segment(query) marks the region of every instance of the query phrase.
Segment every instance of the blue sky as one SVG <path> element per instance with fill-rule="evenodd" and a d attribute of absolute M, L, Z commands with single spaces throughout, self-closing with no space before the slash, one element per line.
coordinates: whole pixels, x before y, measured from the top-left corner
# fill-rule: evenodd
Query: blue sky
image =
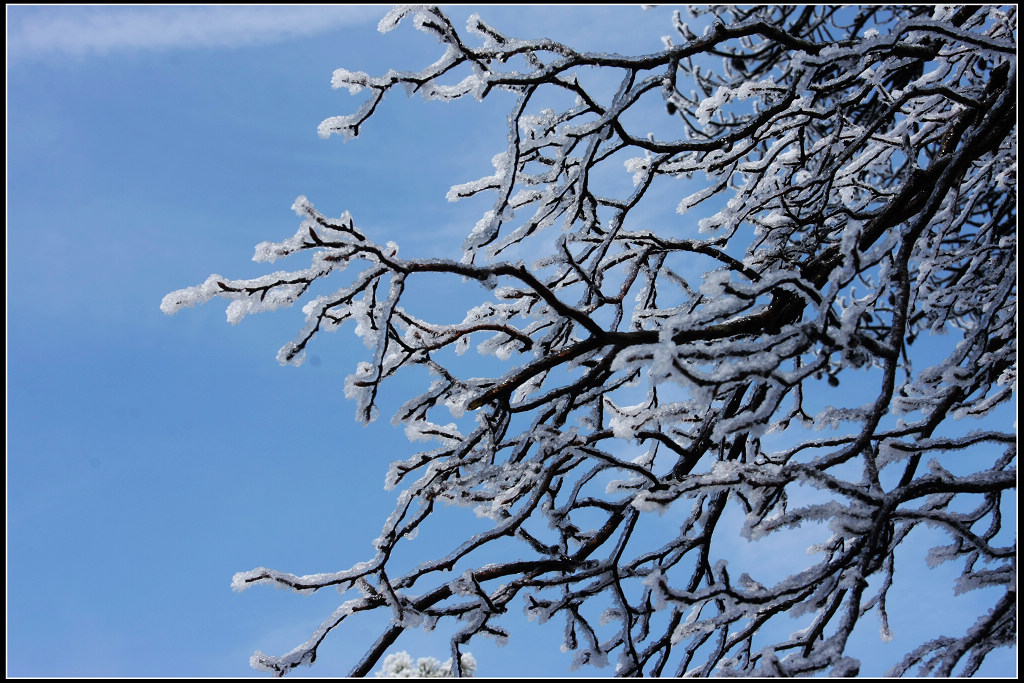
<path fill-rule="evenodd" d="M 331 73 L 338 67 L 371 72 L 426 66 L 441 54 L 436 42 L 406 25 L 384 36 L 375 30 L 387 7 L 7 7 L 7 16 L 7 674 L 14 676 L 249 676 L 252 651 L 281 654 L 302 642 L 341 599 L 336 593 L 306 596 L 256 588 L 239 595 L 228 588 L 234 572 L 265 566 L 301 574 L 342 569 L 366 558 L 394 499 L 382 486 L 388 463 L 415 451 L 386 419 L 360 428 L 343 393 L 344 379 L 366 352 L 347 329 L 314 343 L 302 368 L 279 368 L 274 354 L 302 325 L 299 309 L 252 317 L 232 328 L 218 302 L 167 318 L 158 308 L 166 292 L 203 281 L 211 272 L 249 278 L 267 271 L 249 260 L 256 242 L 288 238 L 298 225 L 291 203 L 304 194 L 327 216 L 350 210 L 360 228 L 380 240 L 395 239 L 406 256 L 455 255 L 484 205 L 446 202 L 448 187 L 491 173 L 490 158 L 504 147 L 507 100 L 442 104 L 391 96 L 358 141 L 320 140 L 315 129 L 324 118 L 354 112 L 362 97 L 329 89 Z M 514 35 L 555 37 L 588 49 L 651 52 L 669 30 L 671 9 L 479 7 L 482 18 Z M 566 675 L 560 623 L 515 629 L 511 645 L 472 644 L 481 675 Z M 377 634 L 370 628 L 336 632 L 322 648 L 316 665 L 292 675 L 341 676 Z M 444 633 L 404 635 L 395 649 L 447 659 Z M 444 301 L 457 316 L 461 303 L 458 282 L 420 293 L 445 318 Z M 409 397 L 396 383 L 383 414 Z M 452 20 L 461 26 L 471 8 L 456 8 Z"/>

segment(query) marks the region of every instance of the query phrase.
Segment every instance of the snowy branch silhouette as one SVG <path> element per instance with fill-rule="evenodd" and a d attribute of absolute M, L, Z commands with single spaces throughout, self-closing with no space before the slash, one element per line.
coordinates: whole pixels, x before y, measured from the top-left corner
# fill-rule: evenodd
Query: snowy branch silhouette
<path fill-rule="evenodd" d="M 1016 487 L 1016 429 L 977 421 L 1013 398 L 1016 385 L 1016 7 L 795 7 L 719 8 L 678 15 L 662 52 L 637 56 L 580 52 L 554 41 L 512 39 L 474 15 L 461 33 L 438 8 L 396 8 L 379 25 L 383 33 L 408 20 L 443 44 L 444 55 L 421 72 L 334 73 L 333 86 L 370 95 L 354 114 L 324 120 L 320 135 L 360 136 L 393 88 L 441 100 L 514 93 L 506 149 L 494 157 L 494 174 L 450 189 L 449 200 L 493 194 L 494 204 L 469 233 L 459 259 L 399 258 L 397 244 L 372 241 L 349 215 L 329 219 L 302 196 L 293 207 L 303 220 L 294 237 L 256 246 L 257 262 L 311 254 L 311 266 L 240 281 L 213 275 L 203 284 L 168 294 L 161 307 L 168 313 L 218 297 L 229 299 L 228 321 L 304 301 L 305 328 L 278 353 L 280 362 L 298 364 L 315 336 L 351 321 L 372 352 L 345 383 L 360 420 L 373 421 L 384 382 L 408 366 L 425 366 L 436 379 L 393 417 L 413 440 L 434 440 L 434 447 L 392 464 L 386 482 L 402 490 L 369 559 L 342 571 L 303 576 L 262 568 L 235 575 L 236 589 L 269 582 L 302 591 L 358 589 L 302 645 L 281 657 L 255 653 L 252 666 L 279 674 L 313 661 L 324 638 L 363 611 L 391 610 L 392 622 L 350 674 L 369 674 L 404 629 L 458 621 L 450 648 L 455 675 L 466 643 L 478 635 L 507 638 L 500 615 L 515 608 L 538 620 L 566 619 L 565 644 L 577 664 L 614 665 L 615 675 L 852 675 L 860 670 L 847 641 L 873 611 L 888 635 L 887 595 L 901 584 L 896 562 L 901 545 L 926 525 L 946 535 L 928 560 L 963 565 L 953 590 L 999 589 L 972 627 L 909 650 L 889 674 L 971 675 L 994 648 L 1016 644 L 1015 528 L 1003 519 Z M 439 502 L 471 507 L 493 526 L 398 574 L 388 565 L 397 546 L 431 521 Z M 402 306 L 405 288 L 424 274 L 459 276 L 481 299 L 460 324 L 437 324 Z M 725 555 L 728 542 L 790 549 L 799 526 L 820 535 L 796 572 L 771 581 Z M 472 345 L 506 364 L 496 377 L 468 377 L 456 358 Z M 513 539 L 521 549 L 500 562 L 478 560 L 486 549 Z M 331 276 L 345 279 L 333 294 L 303 298 L 310 286 Z M 804 629 L 780 636 L 777 623 L 803 616 Z"/>

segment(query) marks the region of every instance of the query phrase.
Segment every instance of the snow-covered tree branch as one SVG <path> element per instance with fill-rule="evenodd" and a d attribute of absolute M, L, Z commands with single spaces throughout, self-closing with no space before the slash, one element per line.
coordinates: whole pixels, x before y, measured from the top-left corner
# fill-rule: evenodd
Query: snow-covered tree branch
<path fill-rule="evenodd" d="M 512 39 L 474 15 L 461 32 L 436 8 L 399 7 L 380 21 L 382 33 L 409 21 L 442 43 L 443 56 L 420 72 L 357 73 L 338 69 L 332 83 L 367 98 L 354 114 L 324 120 L 321 135 L 372 135 L 373 116 L 394 87 L 442 101 L 513 92 L 506 149 L 496 151 L 493 175 L 452 187 L 449 200 L 492 195 L 493 206 L 468 233 L 459 259 L 418 259 L 368 237 L 352 217 L 329 218 L 302 196 L 293 205 L 302 222 L 292 238 L 256 246 L 255 261 L 311 257 L 310 266 L 243 281 L 213 275 L 203 284 L 168 294 L 161 307 L 168 313 L 218 297 L 229 299 L 228 321 L 304 301 L 305 327 L 279 354 L 280 362 L 298 364 L 316 336 L 351 321 L 370 352 L 345 383 L 361 422 L 374 420 L 389 378 L 411 365 L 426 366 L 436 379 L 392 417 L 413 440 L 433 440 L 434 447 L 392 464 L 386 483 L 402 489 L 371 555 L 346 570 L 303 576 L 262 568 L 235 575 L 236 589 L 269 582 L 300 590 L 357 590 L 301 645 L 283 656 L 254 655 L 252 666 L 280 674 L 313 660 L 326 635 L 368 610 L 389 610 L 393 621 L 350 673 L 369 674 L 404 629 L 457 620 L 450 653 L 456 675 L 465 643 L 480 635 L 506 638 L 500 615 L 516 608 L 539 620 L 565 619 L 565 646 L 578 664 L 613 665 L 616 675 L 850 675 L 860 667 L 846 645 L 871 611 L 888 631 L 887 597 L 905 579 L 897 569 L 901 544 L 927 526 L 946 535 L 928 561 L 962 565 L 955 591 L 997 586 L 998 597 L 969 630 L 919 644 L 890 673 L 972 674 L 992 649 L 1016 643 L 1015 528 L 1003 518 L 1016 487 L 1016 427 L 976 421 L 1016 396 L 1016 7 L 720 7 L 677 16 L 661 52 L 636 56 L 580 52 L 554 41 Z M 397 574 L 389 564 L 396 548 L 434 518 L 438 503 L 469 506 L 492 526 Z M 801 524 L 822 532 L 798 571 L 766 583 L 757 566 L 726 561 L 726 545 L 772 538 L 780 549 Z M 480 296 L 459 324 L 440 324 L 403 305 L 403 293 L 426 274 L 456 276 Z M 495 376 L 469 377 L 456 358 L 472 345 L 505 363 Z M 806 614 L 804 630 L 766 640 L 777 622 Z M 511 538 L 520 550 L 498 563 L 477 559 Z M 314 282 L 336 280 L 332 295 L 304 296 Z M 735 513 L 742 518 L 742 539 L 723 521 Z"/>
<path fill-rule="evenodd" d="M 414 666 L 411 657 L 405 651 L 389 655 L 385 658 L 382 668 L 374 674 L 379 678 L 447 678 L 452 677 L 452 659 L 443 663 L 431 657 L 419 658 Z M 464 653 L 461 658 L 461 675 L 467 677 L 472 676 L 476 666 L 475 660 L 470 653 Z"/>

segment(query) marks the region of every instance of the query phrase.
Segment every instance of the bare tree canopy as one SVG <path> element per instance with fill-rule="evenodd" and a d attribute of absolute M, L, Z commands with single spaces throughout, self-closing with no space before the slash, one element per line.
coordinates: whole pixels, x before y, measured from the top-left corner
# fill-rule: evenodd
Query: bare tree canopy
<path fill-rule="evenodd" d="M 507 147 L 493 158 L 494 174 L 450 189 L 449 200 L 493 195 L 493 206 L 468 233 L 459 260 L 399 258 L 397 244 L 374 242 L 349 215 L 325 217 L 303 196 L 295 202 L 301 228 L 284 242 L 257 245 L 255 261 L 310 254 L 310 266 L 237 281 L 213 274 L 204 284 L 168 294 L 161 307 L 168 313 L 220 296 L 229 300 L 228 320 L 304 301 L 305 328 L 279 352 L 280 362 L 298 364 L 314 336 L 351 322 L 371 352 L 345 383 L 360 420 L 373 421 L 386 380 L 410 365 L 428 368 L 434 380 L 392 417 L 412 439 L 433 441 L 432 447 L 391 465 L 386 484 L 401 491 L 370 557 L 346 570 L 303 576 L 262 568 L 236 574 L 233 585 L 276 584 L 300 591 L 357 589 L 298 648 L 281 656 L 254 654 L 252 666 L 280 674 L 313 661 L 323 638 L 367 610 L 390 610 L 393 621 L 350 673 L 369 674 L 404 629 L 457 621 L 450 652 L 456 675 L 464 645 L 478 635 L 506 638 L 500 615 L 518 609 L 539 620 L 565 619 L 564 645 L 579 664 L 612 665 L 615 675 L 855 675 L 860 669 L 847 644 L 870 612 L 888 635 L 887 595 L 908 578 L 896 570 L 901 547 L 925 525 L 945 536 L 927 560 L 963 567 L 950 592 L 986 588 L 995 598 L 969 629 L 916 645 L 889 674 L 971 675 L 995 647 L 1016 645 L 1015 525 L 1004 523 L 1015 496 L 1015 426 L 980 419 L 1016 396 L 1016 7 L 763 6 L 711 8 L 678 15 L 661 52 L 636 56 L 583 52 L 553 41 L 512 39 L 474 15 L 460 32 L 438 8 L 395 8 L 380 23 L 382 33 L 407 20 L 442 43 L 444 55 L 420 72 L 334 72 L 333 86 L 369 95 L 354 114 L 324 120 L 321 135 L 360 136 L 393 88 L 441 101 L 513 92 Z M 391 556 L 444 504 L 468 506 L 490 521 L 490 529 L 452 543 L 411 569 L 392 570 Z M 458 276 L 480 299 L 459 324 L 439 323 L 403 306 L 405 290 L 427 274 Z M 800 525 L 818 535 L 796 571 L 778 581 L 725 557 L 727 544 L 774 540 L 784 550 Z M 495 376 L 472 377 L 458 356 L 474 343 L 503 366 Z M 803 615 L 804 629 L 778 638 L 773 625 Z M 334 275 L 333 294 L 304 297 L 311 285 Z"/>

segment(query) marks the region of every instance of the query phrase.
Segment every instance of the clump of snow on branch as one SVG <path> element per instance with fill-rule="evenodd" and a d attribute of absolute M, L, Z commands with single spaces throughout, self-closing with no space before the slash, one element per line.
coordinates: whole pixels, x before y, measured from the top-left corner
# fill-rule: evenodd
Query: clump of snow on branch
<path fill-rule="evenodd" d="M 452 658 L 442 663 L 431 657 L 420 658 L 414 663 L 412 658 L 405 650 L 385 657 L 382 667 L 374 675 L 378 678 L 448 678 L 453 676 L 452 669 Z M 461 654 L 461 677 L 472 677 L 476 670 L 476 660 L 469 652 Z"/>

